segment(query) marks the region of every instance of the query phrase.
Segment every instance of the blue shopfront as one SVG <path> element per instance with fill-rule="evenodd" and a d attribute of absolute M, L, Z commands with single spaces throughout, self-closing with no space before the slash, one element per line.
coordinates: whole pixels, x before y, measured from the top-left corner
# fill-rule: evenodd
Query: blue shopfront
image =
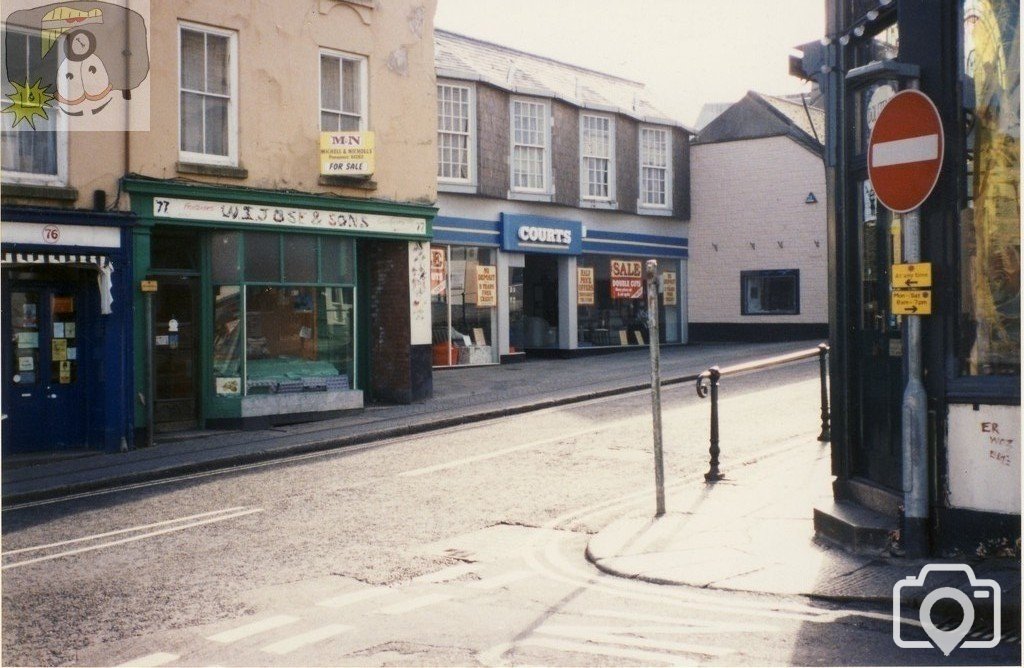
<path fill-rule="evenodd" d="M 129 229 L 133 221 L 129 215 L 100 212 L 4 207 L 2 256 L 3 416 L 3 454 L 91 449 L 112 451 L 131 446 L 131 321 Z"/>
<path fill-rule="evenodd" d="M 527 354 L 572 356 L 591 351 L 647 345 L 648 341 L 645 286 L 642 277 L 643 262 L 651 258 L 659 260 L 659 301 L 662 343 L 686 343 L 685 298 L 687 239 L 678 237 L 589 229 L 583 221 L 503 212 L 496 221 L 449 217 L 435 219 L 431 272 L 434 366 L 451 366 L 496 363 Z"/>

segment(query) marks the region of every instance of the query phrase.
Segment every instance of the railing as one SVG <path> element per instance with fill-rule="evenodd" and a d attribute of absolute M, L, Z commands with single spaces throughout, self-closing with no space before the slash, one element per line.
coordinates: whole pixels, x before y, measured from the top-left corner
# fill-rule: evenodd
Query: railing
<path fill-rule="evenodd" d="M 724 368 L 713 366 L 701 373 L 696 382 L 696 390 L 699 397 L 704 398 L 710 396 L 711 401 L 710 428 L 710 467 L 704 479 L 711 484 L 724 478 L 719 468 L 719 458 L 720 454 L 719 437 L 718 384 L 722 376 L 772 367 L 817 356 L 819 360 L 820 381 L 821 389 L 820 397 L 821 407 L 821 432 L 818 437 L 818 441 L 830 441 L 830 424 L 827 383 L 827 358 L 830 350 L 827 344 L 821 343 L 816 348 Z"/>

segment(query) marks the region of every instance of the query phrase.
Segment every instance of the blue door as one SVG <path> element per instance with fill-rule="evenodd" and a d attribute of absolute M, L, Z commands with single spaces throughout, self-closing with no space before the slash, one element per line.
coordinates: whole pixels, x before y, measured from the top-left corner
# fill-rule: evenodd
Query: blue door
<path fill-rule="evenodd" d="M 7 285 L 3 302 L 4 320 L 3 453 L 78 449 L 88 447 L 86 392 L 91 329 L 83 317 L 82 288 L 74 284 L 20 284 L 16 282 Z"/>

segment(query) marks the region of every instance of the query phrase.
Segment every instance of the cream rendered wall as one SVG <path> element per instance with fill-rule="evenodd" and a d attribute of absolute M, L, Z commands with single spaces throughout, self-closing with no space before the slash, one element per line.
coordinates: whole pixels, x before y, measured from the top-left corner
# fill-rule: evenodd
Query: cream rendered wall
<path fill-rule="evenodd" d="M 689 321 L 693 323 L 826 323 L 828 319 L 825 177 L 822 159 L 786 136 L 692 146 L 692 216 L 689 228 Z M 800 314 L 787 316 L 771 315 L 741 316 L 741 270 L 800 269 Z M 809 192 L 815 193 L 818 204 L 804 204 Z"/>
<path fill-rule="evenodd" d="M 180 0 L 150 4 L 150 131 L 130 134 L 130 159 L 126 170 L 124 133 L 76 133 L 69 137 L 68 185 L 79 189 L 78 207 L 91 208 L 93 189 L 105 189 L 112 205 L 118 180 L 126 171 L 164 179 L 183 177 L 201 182 L 271 189 L 286 189 L 427 204 L 436 200 L 436 95 L 432 32 L 436 0 L 392 0 L 370 3 L 329 0 L 292 0 L 288 2 L 261 2 L 249 0 Z M 246 179 L 178 174 L 178 20 L 238 31 L 238 164 L 249 171 Z M 375 191 L 319 185 L 319 48 L 325 48 L 368 56 L 369 129 L 376 133 Z M 123 197 L 118 208 L 128 209 L 127 197 Z"/>

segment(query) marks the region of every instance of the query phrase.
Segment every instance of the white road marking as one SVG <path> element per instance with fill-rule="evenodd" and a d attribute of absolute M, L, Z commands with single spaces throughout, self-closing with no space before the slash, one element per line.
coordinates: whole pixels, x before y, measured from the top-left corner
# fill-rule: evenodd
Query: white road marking
<path fill-rule="evenodd" d="M 144 668 L 162 666 L 178 659 L 179 655 L 162 652 L 156 653 L 137 658 L 121 664 L 118 666 Z"/>
<path fill-rule="evenodd" d="M 244 506 L 231 508 L 197 514 L 118 530 L 36 546 L 16 549 L 3 552 L 1 556 L 8 556 L 25 552 L 42 550 L 76 543 L 85 542 L 122 534 L 134 532 L 187 521 L 214 515 L 230 513 L 246 509 Z"/>
<path fill-rule="evenodd" d="M 221 516 L 171 527 L 118 540 L 80 548 L 23 561 L 4 564 L 0 570 L 4 570 L 92 551 L 116 546 L 186 529 L 245 516 L 254 513 L 263 512 L 262 508 L 254 508 L 229 515 Z"/>
<path fill-rule="evenodd" d="M 396 615 L 405 613 L 449 600 L 454 596 L 443 594 L 430 594 L 418 597 L 390 606 L 380 609 L 379 613 L 390 615 Z"/>
<path fill-rule="evenodd" d="M 518 581 L 535 575 L 534 572 L 526 570 L 519 570 L 469 583 L 468 586 L 472 588 L 486 590 L 493 590 Z"/>
<path fill-rule="evenodd" d="M 714 657 L 720 657 L 735 653 L 736 649 L 726 647 L 631 637 L 605 633 L 594 633 L 592 629 L 568 627 L 562 627 L 557 631 L 541 625 L 535 632 L 541 634 L 575 640 L 580 640 L 592 643 L 603 643 L 615 645 L 624 645 L 630 648 L 657 650 Z"/>
<path fill-rule="evenodd" d="M 317 606 L 326 607 L 336 609 L 344 607 L 359 602 L 385 595 L 394 591 L 386 587 L 374 587 L 336 596 L 316 603 Z"/>
<path fill-rule="evenodd" d="M 296 635 L 260 648 L 264 652 L 279 655 L 284 655 L 351 630 L 354 627 L 338 624 L 331 624 L 300 634 Z"/>
<path fill-rule="evenodd" d="M 549 623 L 544 625 L 545 632 L 554 635 L 564 635 L 568 632 L 599 634 L 609 634 L 627 637 L 637 634 L 687 635 L 714 634 L 722 632 L 749 633 L 777 632 L 781 630 L 777 627 L 771 627 L 760 625 L 752 625 L 710 622 L 691 625 L 682 624 L 670 625 L 612 625 L 608 626 L 594 625 L 562 624 Z"/>
<path fill-rule="evenodd" d="M 229 630 L 206 637 L 209 640 L 221 643 L 230 643 L 297 622 L 298 618 L 286 615 L 279 615 L 260 620 Z"/>
<path fill-rule="evenodd" d="M 609 610 L 588 610 L 586 614 L 591 617 L 599 617 L 632 621 L 647 622 L 674 627 L 692 627 L 709 628 L 719 630 L 738 630 L 754 632 L 771 632 L 780 630 L 778 626 L 763 624 L 737 624 L 733 622 L 717 622 L 700 619 L 693 621 L 694 618 L 624 612 Z"/>
<path fill-rule="evenodd" d="M 872 149 L 872 167 L 881 167 L 935 160 L 939 157 L 939 136 L 935 134 L 909 138 L 875 144 Z"/>
<path fill-rule="evenodd" d="M 413 578 L 411 581 L 415 583 L 437 583 L 455 579 L 461 576 L 478 569 L 478 565 L 473 563 L 461 563 L 446 568 L 436 572 L 426 574 Z"/>

